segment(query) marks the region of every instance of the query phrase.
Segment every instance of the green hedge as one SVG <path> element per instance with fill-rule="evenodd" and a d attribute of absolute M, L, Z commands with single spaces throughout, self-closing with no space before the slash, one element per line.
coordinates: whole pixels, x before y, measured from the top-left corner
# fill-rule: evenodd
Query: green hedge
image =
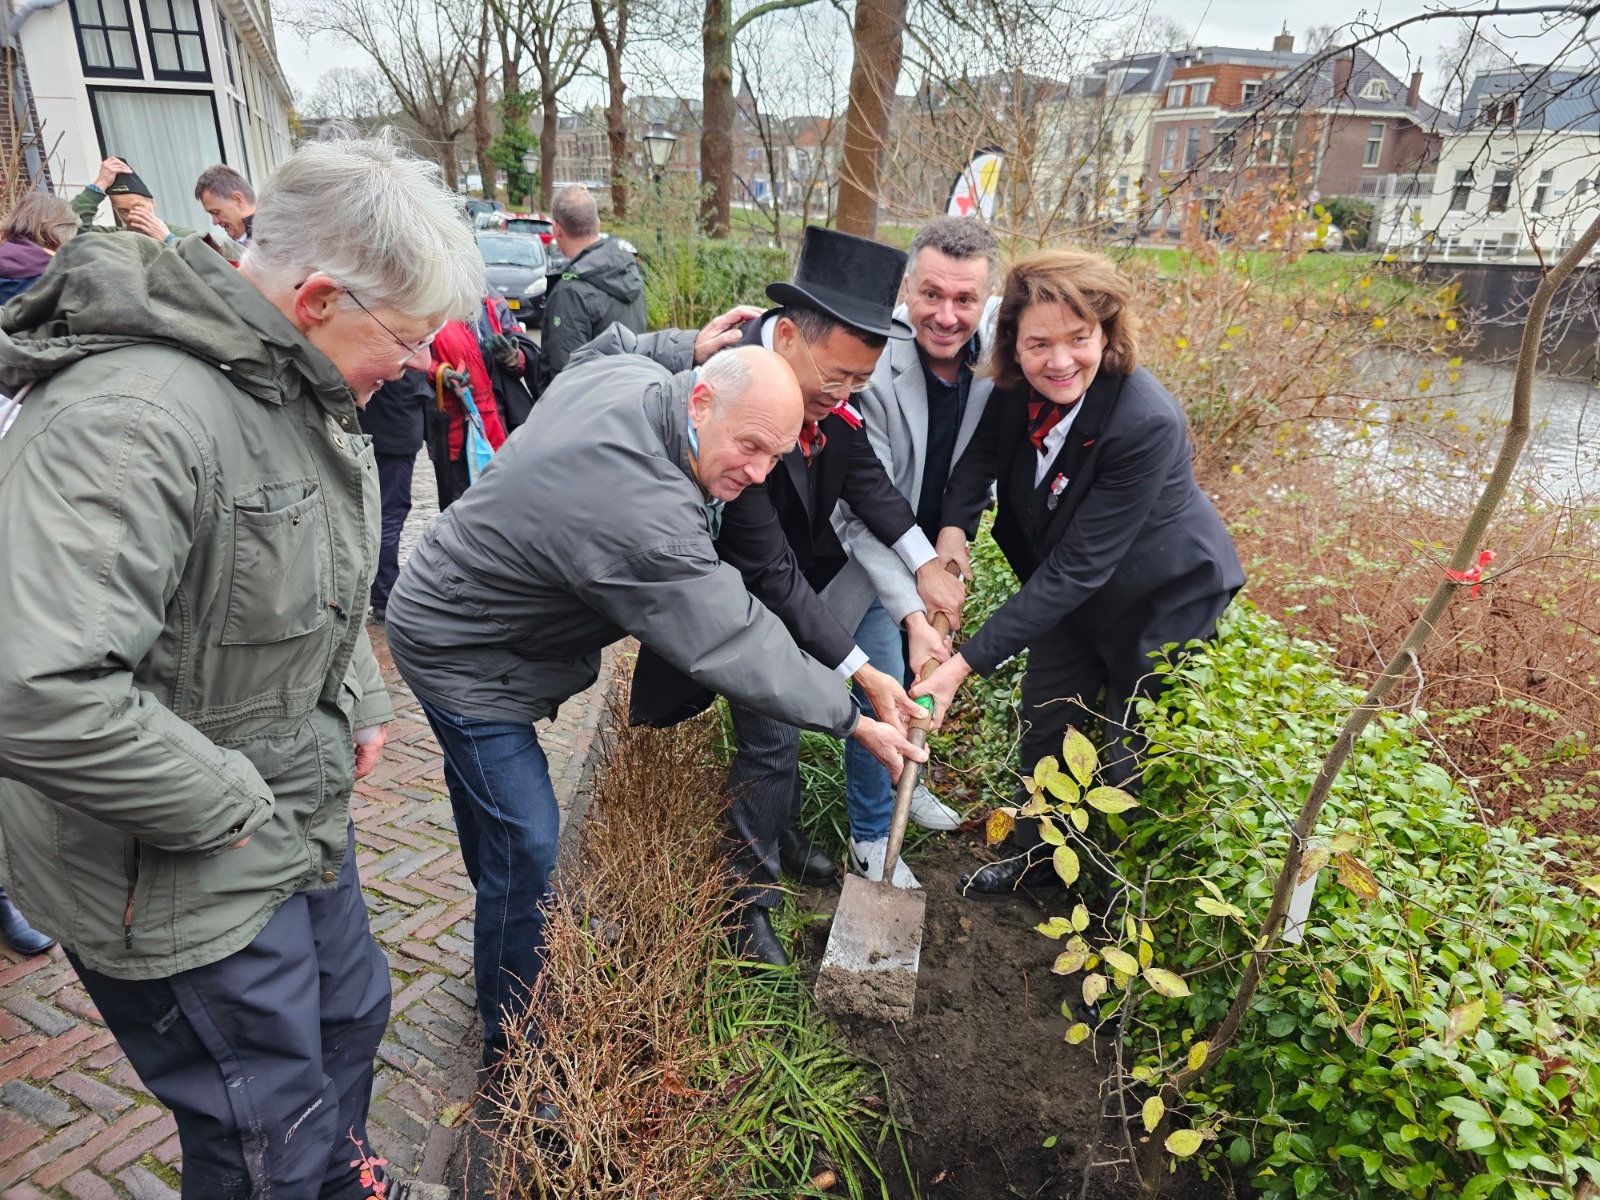
<path fill-rule="evenodd" d="M 1268 1197 L 1463 1197 L 1470 1200 L 1572 1196 L 1581 1171 L 1600 1179 L 1600 908 L 1600 879 L 1569 887 L 1555 878 L 1565 865 L 1549 841 L 1525 840 L 1509 827 L 1492 825 L 1430 752 L 1422 718 L 1390 713 L 1374 721 L 1359 742 L 1323 813 L 1317 840 L 1353 856 L 1322 869 L 1302 946 L 1281 943 L 1236 1043 L 1199 1083 L 1180 1119 L 1206 1134 L 1210 1162 L 1226 1159 Z M 1182 1064 L 1191 1045 L 1214 1030 L 1233 994 L 1241 960 L 1265 911 L 1293 819 L 1356 692 L 1344 683 L 1325 648 L 1289 636 L 1280 625 L 1240 601 L 1225 618 L 1218 642 L 1171 668 L 1163 699 L 1143 706 L 1153 750 L 1143 795 L 1147 815 L 1124 844 L 1121 869 L 1130 880 L 1155 879 L 1142 899 L 1156 935 L 1155 959 L 1185 977 L 1193 994 L 1176 1000 L 1141 991 L 1128 1030 L 1138 1078 L 1154 1079 Z M 1362 864 L 1377 878 L 1379 899 L 1365 904 L 1341 880 L 1359 881 Z M 1246 918 L 1198 912 L 1196 899 L 1220 893 Z"/>
<path fill-rule="evenodd" d="M 791 270 L 784 250 L 705 238 L 668 238 L 663 246 L 651 234 L 635 239 L 646 284 L 649 328 L 696 328 L 738 304 L 771 305 L 764 292 L 766 284 L 787 279 Z"/>

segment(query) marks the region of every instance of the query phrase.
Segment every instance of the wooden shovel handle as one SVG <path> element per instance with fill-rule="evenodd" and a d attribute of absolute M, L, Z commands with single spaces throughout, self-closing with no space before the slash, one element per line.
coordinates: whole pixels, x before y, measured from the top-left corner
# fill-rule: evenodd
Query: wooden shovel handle
<path fill-rule="evenodd" d="M 896 788 L 882 878 L 892 886 L 893 877 L 903 844 L 910 804 L 920 774 L 920 764 L 908 759 L 903 766 Z M 921 748 L 926 745 L 932 725 L 931 713 L 925 712 L 912 720 L 909 740 L 914 747 Z M 949 622 L 944 612 L 934 614 L 933 625 L 941 640 L 950 634 Z M 922 664 L 918 672 L 919 681 L 926 680 L 939 665 L 938 660 L 931 656 Z M 960 575 L 959 568 L 952 562 L 945 565 L 948 573 Z"/>

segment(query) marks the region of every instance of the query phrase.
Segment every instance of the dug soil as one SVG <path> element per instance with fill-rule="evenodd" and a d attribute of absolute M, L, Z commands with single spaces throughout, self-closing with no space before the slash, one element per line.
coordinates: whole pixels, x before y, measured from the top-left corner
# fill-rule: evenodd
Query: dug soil
<path fill-rule="evenodd" d="M 986 900 L 962 898 L 955 890 L 960 876 L 988 859 L 973 834 L 936 840 L 912 865 L 928 896 L 914 1019 L 896 1026 L 846 1021 L 843 1030 L 853 1051 L 883 1067 L 890 1081 L 895 1114 L 905 1132 L 905 1164 L 891 1138 L 879 1158 L 895 1200 L 995 1200 L 1010 1197 L 1062 1200 L 1083 1196 L 1085 1164 L 1124 1157 L 1100 1115 L 1105 1065 L 1096 1061 L 1095 1038 L 1080 1046 L 1066 1045 L 1062 1002 L 1080 991 L 1074 982 L 1049 971 L 1061 946 L 1033 930 L 1037 923 L 1070 910 L 1061 890 Z M 1118 1200 L 1137 1194 L 1125 1166 L 1106 1165 L 1089 1172 L 1087 1197 Z M 814 967 L 824 952 L 829 922 L 810 925 L 805 950 Z M 809 891 L 805 897 L 818 911 L 831 912 L 838 891 Z"/>

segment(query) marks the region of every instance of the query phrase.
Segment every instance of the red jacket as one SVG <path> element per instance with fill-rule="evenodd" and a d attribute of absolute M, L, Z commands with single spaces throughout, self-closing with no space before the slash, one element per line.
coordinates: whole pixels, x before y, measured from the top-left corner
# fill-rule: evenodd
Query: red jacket
<path fill-rule="evenodd" d="M 498 450 L 507 436 L 496 404 L 490 373 L 483 359 L 475 333 L 469 325 L 460 321 L 450 321 L 435 336 L 432 348 L 433 370 L 429 372 L 431 381 L 440 365 L 468 372 L 473 399 L 482 419 L 485 435 L 493 449 Z M 449 453 L 453 461 L 461 458 L 464 441 L 466 414 L 460 400 L 447 388 L 444 393 L 444 407 L 449 419 L 448 439 Z"/>

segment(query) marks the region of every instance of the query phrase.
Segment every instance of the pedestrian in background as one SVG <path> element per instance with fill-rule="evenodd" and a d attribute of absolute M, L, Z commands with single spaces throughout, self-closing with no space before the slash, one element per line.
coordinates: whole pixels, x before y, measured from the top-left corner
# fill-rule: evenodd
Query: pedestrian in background
<path fill-rule="evenodd" d="M 645 332 L 647 321 L 644 285 L 635 256 L 618 241 L 602 237 L 594 198 L 584 186 L 561 189 L 552 200 L 551 218 L 558 247 L 570 262 L 549 286 L 544 313 L 542 347 L 545 382 L 565 368 L 572 353 L 617 322 L 636 335 Z"/>
<path fill-rule="evenodd" d="M 42 274 L 59 248 L 79 232 L 79 219 L 67 202 L 46 193 L 30 192 L 22 196 L 0 226 L 0 303 L 4 303 L 31 286 Z"/>
<path fill-rule="evenodd" d="M 382 527 L 377 569 L 370 592 L 371 616 L 379 622 L 384 621 L 389 594 L 399 573 L 398 552 L 401 533 L 411 510 L 414 463 L 424 443 L 427 410 L 434 402 L 434 393 L 425 371 L 407 369 L 400 379 L 384 383 L 358 415 L 363 432 L 371 435 L 381 495 Z"/>
<path fill-rule="evenodd" d="M 301 146 L 263 186 L 253 241 L 237 271 L 195 238 L 168 249 L 142 237 L 76 237 L 41 281 L 0 314 L 0 389 L 31 387 L 0 450 L 0 845 L 6 877 L 28 919 L 61 941 L 80 979 L 145 1087 L 173 1111 L 182 1145 L 183 1200 L 355 1200 L 366 1195 L 350 1138 L 364 1139 L 376 1052 L 390 1013 L 389 963 L 371 935 L 357 873 L 349 794 L 380 757 L 390 702 L 360 614 L 376 567 L 377 473 L 356 413 L 382 383 L 427 365 L 432 335 L 446 319 L 471 314 L 482 289 L 471 234 L 436 167 L 383 141 L 335 140 Z M 391 1200 L 415 1194 L 405 1185 L 387 1187 Z"/>
<path fill-rule="evenodd" d="M 216 225 L 224 230 L 233 241 L 241 245 L 248 245 L 256 209 L 254 189 L 244 176 L 225 164 L 217 164 L 204 171 L 196 182 L 195 196 Z"/>

